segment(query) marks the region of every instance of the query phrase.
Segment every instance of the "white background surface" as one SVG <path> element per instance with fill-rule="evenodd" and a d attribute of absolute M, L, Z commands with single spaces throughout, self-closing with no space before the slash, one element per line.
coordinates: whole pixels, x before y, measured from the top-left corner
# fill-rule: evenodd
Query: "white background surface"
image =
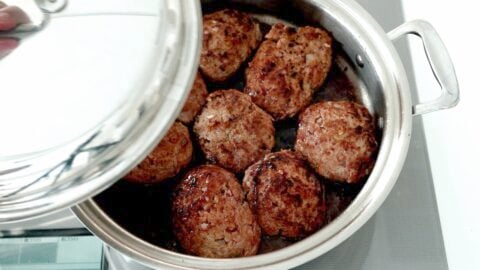
<path fill-rule="evenodd" d="M 480 111 L 479 62 L 480 39 L 478 33 L 480 22 L 479 4 L 475 1 L 465 0 L 454 1 L 436 0 L 403 0 L 407 20 L 422 18 L 430 22 L 437 30 L 448 48 L 455 66 L 460 86 L 461 101 L 456 108 L 423 116 L 427 142 L 445 245 L 450 270 L 480 270 L 480 193 L 480 142 Z M 434 78 L 429 70 L 424 57 L 423 50 L 417 42 L 411 42 L 417 83 L 421 100 L 428 100 L 436 97 L 439 92 Z"/>

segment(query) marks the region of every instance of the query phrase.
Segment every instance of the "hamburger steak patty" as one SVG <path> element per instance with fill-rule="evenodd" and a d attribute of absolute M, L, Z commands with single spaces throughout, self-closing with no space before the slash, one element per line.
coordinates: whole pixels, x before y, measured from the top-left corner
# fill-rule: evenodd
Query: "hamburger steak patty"
<path fill-rule="evenodd" d="M 195 80 L 189 95 L 185 104 L 181 112 L 178 117 L 178 120 L 187 125 L 191 123 L 199 112 L 205 103 L 208 93 L 206 85 L 201 75 L 197 72 Z"/>
<path fill-rule="evenodd" d="M 189 164 L 192 158 L 192 154 L 193 148 L 188 129 L 184 125 L 179 122 L 175 122 L 165 136 L 152 152 L 135 168 L 123 178 L 127 181 L 146 184 L 157 183 L 169 178 L 173 177 Z"/>
<path fill-rule="evenodd" d="M 240 172 L 272 150 L 274 143 L 274 139 L 275 131 L 271 116 L 262 110 L 252 102 L 249 96 L 236 90 L 220 90 L 209 94 L 206 104 L 197 118 L 193 129 L 198 139 L 199 144 L 202 150 L 205 154 L 206 159 L 236 173 Z"/>
<path fill-rule="evenodd" d="M 260 229 L 244 197 L 242 189 L 235 176 L 226 170 L 214 165 L 204 165 L 191 170 L 182 180 L 174 193 L 172 211 L 174 234 L 187 253 L 199 256 L 217 258 L 226 258 L 256 255 L 261 240 Z"/>
<path fill-rule="evenodd" d="M 300 155 L 289 150 L 284 150 L 280 152 L 268 154 L 264 158 L 248 168 L 243 179 L 243 187 L 247 195 L 247 199 L 258 222 L 264 234 L 271 236 L 281 236 L 291 238 L 305 237 L 313 233 L 324 224 L 326 211 L 324 189 L 322 185 L 311 171 L 306 163 L 302 160 Z"/>
<path fill-rule="evenodd" d="M 259 24 L 253 21 L 247 14 L 234 10 L 227 9 L 203 16 L 203 45 L 201 53 L 200 66 L 202 73 L 209 81 L 220 82 L 227 80 L 238 70 L 242 64 L 258 46 L 261 41 L 262 37 Z"/>
<path fill-rule="evenodd" d="M 294 116 L 311 102 L 314 93 L 323 83 L 330 69 L 332 60 L 332 39 L 327 32 L 321 29 L 308 26 L 297 29 L 280 24 L 275 24 L 267 35 L 246 71 L 246 85 L 245 92 L 251 96 L 254 102 L 278 120 Z"/>
<path fill-rule="evenodd" d="M 310 163 L 317 173 L 326 178 L 333 181 L 352 183 L 358 183 L 362 181 L 364 177 L 368 175 L 374 166 L 378 145 L 375 135 L 375 127 L 372 117 L 366 108 L 356 103 L 347 101 L 338 101 L 330 102 L 320 102 L 309 107 L 300 115 L 300 119 L 295 146 L 295 150 L 302 154 Z"/>

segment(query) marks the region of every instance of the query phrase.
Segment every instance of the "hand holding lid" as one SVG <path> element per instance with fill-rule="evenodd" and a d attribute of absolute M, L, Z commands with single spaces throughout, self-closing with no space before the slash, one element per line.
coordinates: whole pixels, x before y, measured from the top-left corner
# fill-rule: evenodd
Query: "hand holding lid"
<path fill-rule="evenodd" d="M 9 31 L 13 29 L 18 25 L 23 23 L 27 23 L 30 21 L 27 15 L 19 7 L 13 6 L 8 6 L 4 3 L 0 1 L 0 31 Z M 18 45 L 18 40 L 11 38 L 0 38 L 0 59 L 2 58 L 15 49 Z"/>

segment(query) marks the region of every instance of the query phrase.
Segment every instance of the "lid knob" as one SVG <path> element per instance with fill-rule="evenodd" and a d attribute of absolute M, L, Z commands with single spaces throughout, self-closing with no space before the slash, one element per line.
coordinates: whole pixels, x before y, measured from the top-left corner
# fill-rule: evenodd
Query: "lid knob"
<path fill-rule="evenodd" d="M 65 7 L 67 4 L 67 0 L 36 0 L 36 1 L 38 5 L 44 12 L 51 13 L 58 12 L 65 8 Z"/>

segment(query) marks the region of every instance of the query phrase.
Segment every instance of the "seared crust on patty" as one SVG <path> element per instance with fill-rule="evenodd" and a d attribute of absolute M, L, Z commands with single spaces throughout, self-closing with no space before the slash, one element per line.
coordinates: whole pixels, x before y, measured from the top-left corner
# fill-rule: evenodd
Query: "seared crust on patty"
<path fill-rule="evenodd" d="M 241 65 L 260 44 L 262 37 L 259 24 L 255 22 L 246 14 L 235 10 L 227 9 L 203 16 L 203 44 L 200 62 L 200 67 L 203 74 L 209 81 L 220 82 L 225 81 L 233 75 L 239 69 Z"/>
<path fill-rule="evenodd" d="M 378 145 L 375 135 L 375 126 L 372 117 L 366 108 L 359 104 L 347 101 L 330 101 L 328 102 L 320 102 L 309 107 L 301 114 L 299 126 L 296 139 L 295 150 L 303 155 L 310 163 L 317 173 L 326 178 L 333 181 L 352 183 L 357 183 L 363 180 L 364 177 L 368 175 L 374 166 Z"/>
<path fill-rule="evenodd" d="M 252 102 L 249 96 L 236 90 L 220 90 L 210 94 L 207 99 L 207 103 L 198 116 L 194 125 L 194 130 L 201 148 L 205 154 L 206 159 L 236 173 L 240 172 L 272 150 L 275 142 L 274 139 L 275 131 L 271 117 Z"/>
<path fill-rule="evenodd" d="M 326 211 L 324 189 L 321 184 L 305 162 L 301 158 L 301 156 L 289 150 L 268 154 L 264 158 L 248 168 L 243 179 L 243 187 L 247 195 L 247 199 L 251 207 L 264 234 L 272 236 L 280 236 L 292 238 L 304 237 L 310 235 L 318 229 L 324 224 Z"/>
<path fill-rule="evenodd" d="M 173 177 L 189 164 L 192 158 L 192 154 L 193 148 L 188 129 L 184 125 L 176 121 L 165 136 L 153 151 L 135 168 L 127 175 L 123 178 L 127 181 L 146 184 L 157 183 L 169 178 Z"/>
<path fill-rule="evenodd" d="M 191 123 L 199 112 L 205 103 L 208 93 L 206 85 L 202 77 L 198 71 L 195 80 L 189 95 L 185 104 L 181 112 L 178 117 L 178 120 L 187 125 Z"/>
<path fill-rule="evenodd" d="M 296 29 L 280 24 L 275 24 L 267 35 L 246 71 L 246 85 L 245 92 L 251 96 L 254 102 L 278 120 L 294 116 L 312 101 L 313 94 L 323 83 L 330 69 L 332 60 L 332 39 L 328 33 L 321 29 L 308 26 Z"/>
<path fill-rule="evenodd" d="M 250 256 L 256 254 L 260 243 L 260 229 L 247 203 L 244 199 L 244 195 L 240 185 L 233 174 L 217 166 L 211 165 L 204 165 L 191 170 L 181 182 L 174 193 L 173 202 L 173 227 L 175 235 L 184 249 L 190 254 L 205 257 L 224 258 Z"/>

